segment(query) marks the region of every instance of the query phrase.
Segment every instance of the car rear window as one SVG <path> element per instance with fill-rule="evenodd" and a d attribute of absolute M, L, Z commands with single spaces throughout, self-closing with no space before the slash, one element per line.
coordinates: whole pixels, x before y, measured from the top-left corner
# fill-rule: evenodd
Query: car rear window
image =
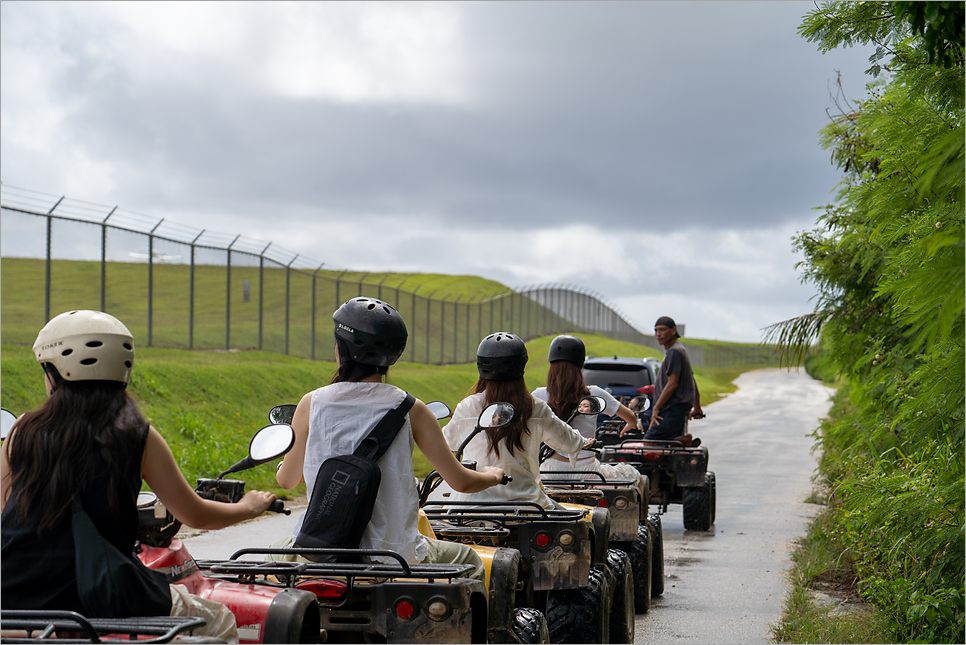
<path fill-rule="evenodd" d="M 651 384 L 651 375 L 644 365 L 622 364 L 595 364 L 591 366 L 585 366 L 583 370 L 585 384 L 601 387 L 632 387 L 636 388 Z"/>

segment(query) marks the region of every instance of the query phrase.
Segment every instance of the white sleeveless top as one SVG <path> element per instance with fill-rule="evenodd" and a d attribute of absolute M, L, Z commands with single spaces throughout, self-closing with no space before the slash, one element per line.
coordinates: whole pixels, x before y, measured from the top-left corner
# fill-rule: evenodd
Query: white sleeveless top
<path fill-rule="evenodd" d="M 327 458 L 352 453 L 387 412 L 402 402 L 406 395 L 404 391 L 390 384 L 344 382 L 322 387 L 312 393 L 309 426 L 303 472 L 309 494 L 313 491 L 319 467 Z M 422 562 L 428 556 L 428 542 L 418 531 L 418 498 L 412 459 L 414 444 L 409 414 L 387 451 L 377 462 L 381 470 L 381 481 L 370 521 L 361 539 L 360 548 L 395 551 L 410 563 Z M 305 514 L 297 522 L 293 537 L 297 537 Z"/>

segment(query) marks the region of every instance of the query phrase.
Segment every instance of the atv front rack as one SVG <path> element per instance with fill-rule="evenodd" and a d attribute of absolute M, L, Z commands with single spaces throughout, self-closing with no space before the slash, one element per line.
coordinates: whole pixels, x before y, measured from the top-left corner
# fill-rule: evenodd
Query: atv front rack
<path fill-rule="evenodd" d="M 134 641 L 140 644 L 167 643 L 180 634 L 205 626 L 205 619 L 190 617 L 150 617 L 102 619 L 85 617 L 78 613 L 70 611 L 36 610 L 1 610 L 0 615 L 0 627 L 4 632 L 1 643 L 117 643 Z"/>

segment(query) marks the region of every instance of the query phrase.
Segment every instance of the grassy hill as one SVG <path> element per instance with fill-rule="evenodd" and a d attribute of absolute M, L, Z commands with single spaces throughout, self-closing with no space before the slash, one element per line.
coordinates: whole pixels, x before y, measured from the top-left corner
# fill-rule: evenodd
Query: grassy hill
<path fill-rule="evenodd" d="M 207 352 L 144 348 L 138 348 L 136 365 L 130 389 L 148 419 L 169 442 L 187 479 L 214 476 L 246 454 L 251 435 L 266 423 L 268 410 L 277 403 L 296 403 L 304 393 L 328 383 L 335 369 L 334 363 L 296 358 L 262 351 Z M 466 395 L 477 379 L 475 363 L 435 366 L 401 362 L 391 368 L 389 381 L 425 401 L 442 400 L 452 408 Z M 4 344 L 0 350 L 0 404 L 17 414 L 37 407 L 43 402 L 42 372 L 27 347 Z M 731 382 L 742 368 L 699 370 L 696 376 L 705 402 L 734 389 Z M 652 349 L 593 335 L 583 335 L 589 354 L 604 355 L 645 356 L 658 354 Z M 548 365 L 546 358 L 551 340 L 550 336 L 527 343 L 530 359 L 526 375 L 527 386 L 532 389 L 545 384 Z M 265 465 L 244 474 L 250 487 L 280 492 L 274 481 L 274 466 Z M 426 474 L 430 466 L 419 453 L 414 460 L 418 473 Z"/>

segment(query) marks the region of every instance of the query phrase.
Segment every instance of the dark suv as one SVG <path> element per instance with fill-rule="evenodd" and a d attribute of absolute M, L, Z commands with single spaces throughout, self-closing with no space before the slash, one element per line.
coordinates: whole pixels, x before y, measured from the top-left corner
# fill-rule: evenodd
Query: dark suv
<path fill-rule="evenodd" d="M 634 397 L 645 395 L 652 399 L 661 361 L 653 357 L 641 358 L 615 357 L 594 357 L 586 359 L 582 372 L 586 385 L 597 385 L 617 398 L 624 397 L 623 401 L 625 404 Z"/>

